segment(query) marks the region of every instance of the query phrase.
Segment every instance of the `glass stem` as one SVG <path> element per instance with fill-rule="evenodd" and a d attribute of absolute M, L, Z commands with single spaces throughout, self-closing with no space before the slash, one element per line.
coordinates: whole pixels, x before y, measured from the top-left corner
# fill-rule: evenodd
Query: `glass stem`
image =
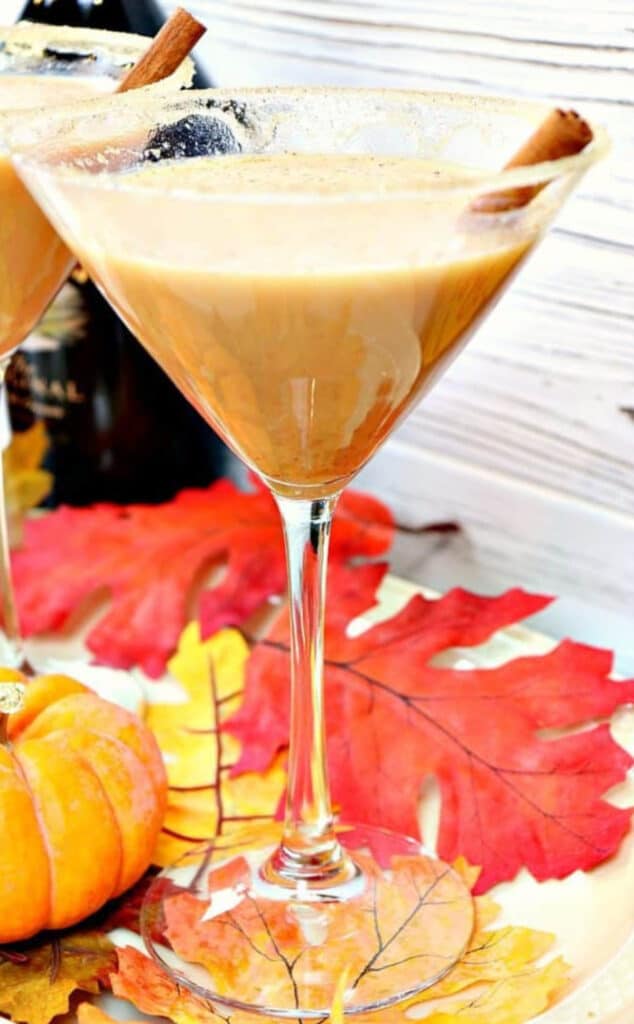
<path fill-rule="evenodd" d="M 3 452 L 3 448 L 0 452 L 2 460 L 0 464 L 0 582 L 4 628 L 4 632 L 11 645 L 14 649 L 18 666 L 24 659 L 24 646 L 21 631 L 11 569 L 8 512 L 6 500 L 5 478 Z M 0 402 L 6 402 L 6 384 L 5 379 L 11 356 L 6 356 L 0 359 Z"/>
<path fill-rule="evenodd" d="M 334 831 L 327 770 L 324 711 L 324 611 L 329 540 L 336 497 L 312 501 L 276 497 L 283 521 L 288 573 L 291 632 L 291 686 L 290 741 L 285 826 L 282 842 L 270 865 L 278 881 L 292 883 L 304 880 L 308 885 L 331 884 L 339 877 L 348 877 L 347 862 Z"/>

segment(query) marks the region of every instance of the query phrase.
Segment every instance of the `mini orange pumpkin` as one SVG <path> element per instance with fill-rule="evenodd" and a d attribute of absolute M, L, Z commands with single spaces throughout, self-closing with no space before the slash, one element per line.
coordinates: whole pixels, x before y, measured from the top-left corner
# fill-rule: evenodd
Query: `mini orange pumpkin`
<path fill-rule="evenodd" d="M 28 683 L 23 708 L 9 717 L 7 725 L 8 744 L 0 746 L 0 944 L 22 940 L 45 928 L 58 929 L 76 923 L 131 886 L 148 867 L 165 812 L 167 785 L 163 760 L 151 731 L 136 716 L 100 698 L 74 680 L 61 676 L 40 676 Z M 0 681 L 23 679 L 20 674 L 2 669 Z"/>

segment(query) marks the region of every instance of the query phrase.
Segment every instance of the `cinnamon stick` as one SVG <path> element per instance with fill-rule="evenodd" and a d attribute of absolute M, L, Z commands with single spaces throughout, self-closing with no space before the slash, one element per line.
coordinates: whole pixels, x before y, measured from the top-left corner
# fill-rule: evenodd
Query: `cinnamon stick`
<path fill-rule="evenodd" d="M 554 109 L 505 166 L 504 170 L 555 160 L 578 153 L 593 139 L 592 130 L 585 120 L 572 110 Z M 478 213 L 493 213 L 504 212 L 525 206 L 549 183 L 545 181 L 534 185 L 522 186 L 480 196 L 470 204 L 471 210 Z"/>
<path fill-rule="evenodd" d="M 159 81 L 167 77 L 177 69 L 199 40 L 206 33 L 206 28 L 184 9 L 178 7 L 153 39 L 148 49 L 120 82 L 117 92 L 121 93 Z"/>

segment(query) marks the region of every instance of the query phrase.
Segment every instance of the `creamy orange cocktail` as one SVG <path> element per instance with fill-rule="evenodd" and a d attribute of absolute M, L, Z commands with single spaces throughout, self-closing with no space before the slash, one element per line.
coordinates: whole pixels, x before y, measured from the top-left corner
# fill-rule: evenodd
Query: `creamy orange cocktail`
<path fill-rule="evenodd" d="M 140 260 L 117 247 L 93 249 L 89 232 L 82 235 L 78 255 L 104 286 L 125 319 L 201 413 L 223 434 L 243 457 L 285 493 L 339 488 L 369 457 L 413 400 L 418 399 L 463 341 L 529 247 L 529 241 L 477 237 L 455 257 L 420 264 L 386 262 L 341 269 L 320 266 L 299 270 L 280 255 L 280 245 L 272 235 L 267 266 L 250 267 L 249 237 L 235 238 L 241 254 L 231 270 L 214 261 L 213 229 L 207 258 L 166 259 L 161 250 L 161 233 L 170 234 L 168 189 L 177 184 L 179 189 L 241 196 L 315 189 L 321 193 L 370 188 L 379 170 L 382 182 L 406 184 L 408 174 L 418 188 L 465 178 L 460 168 L 389 158 L 295 154 L 198 159 L 154 164 L 121 176 L 125 186 L 131 186 L 129 216 L 133 222 L 141 192 L 152 193 L 165 212 L 153 224 L 143 223 L 145 252 L 157 254 Z"/>
<path fill-rule="evenodd" d="M 58 287 L 64 267 L 71 264 L 70 254 L 15 173 L 8 155 L 0 150 L 0 356 L 10 351 L 22 342 L 39 318 Z M 61 105 L 88 98 L 114 85 L 109 79 L 46 74 L 12 74 L 0 74 L 0 115 Z"/>

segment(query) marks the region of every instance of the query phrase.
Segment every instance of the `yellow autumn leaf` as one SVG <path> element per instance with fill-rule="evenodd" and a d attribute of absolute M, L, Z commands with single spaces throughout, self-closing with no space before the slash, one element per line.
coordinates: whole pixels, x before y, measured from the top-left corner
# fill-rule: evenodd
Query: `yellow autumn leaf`
<path fill-rule="evenodd" d="M 51 473 L 41 468 L 49 443 L 44 422 L 40 420 L 26 431 L 13 433 L 11 442 L 3 455 L 7 503 L 10 513 L 20 515 L 40 504 L 49 493 L 53 484 L 53 477 Z"/>
<path fill-rule="evenodd" d="M 527 975 L 518 964 L 518 974 L 509 974 L 510 963 L 504 960 L 504 950 L 497 946 L 494 933 L 483 946 L 483 956 L 496 948 L 494 973 L 500 978 L 496 984 L 490 976 L 464 988 L 465 977 L 460 966 L 446 979 L 430 989 L 423 999 L 419 997 L 404 1007 L 394 1007 L 390 1012 L 390 1024 L 412 1024 L 412 1015 L 406 1011 L 417 1005 L 437 1003 L 440 1008 L 424 1018 L 427 1024 L 524 1024 L 552 1004 L 553 997 L 568 980 L 568 968 L 559 957 L 543 968 L 531 969 Z M 344 1001 L 348 972 L 344 972 L 339 981 L 333 1003 L 329 1024 L 344 1024 Z M 382 1016 L 365 1015 L 357 1019 L 363 1022 L 379 1024 L 386 1014 L 384 1010 Z M 443 998 L 443 993 L 449 989 L 461 992 L 460 997 Z M 504 931 L 522 933 L 523 938 L 528 930 L 508 928 Z M 533 933 L 541 942 L 549 938 L 541 933 Z M 453 973 L 457 974 L 452 984 L 447 984 Z M 521 946 L 521 940 L 518 934 L 516 945 Z"/>
<path fill-rule="evenodd" d="M 504 971 L 505 976 L 494 982 L 483 982 L 470 988 L 438 1005 L 432 1013 L 424 1018 L 426 1024 L 526 1024 L 547 1009 L 561 993 L 568 979 L 570 969 L 561 958 L 556 958 L 543 967 L 532 966 L 514 972 Z M 408 1013 L 402 1012 L 391 1019 L 390 1024 L 412 1024 L 411 1005 Z"/>
<path fill-rule="evenodd" d="M 570 968 L 560 956 L 543 965 L 542 959 L 552 948 L 557 938 L 552 934 L 515 925 L 493 930 L 489 926 L 499 914 L 499 907 L 489 895 L 475 897 L 475 927 L 469 946 L 459 963 L 443 978 L 429 989 L 390 1011 L 390 1024 L 410 1024 L 419 1015 L 411 1013 L 414 1009 L 425 1010 L 424 1024 L 525 1024 L 550 1006 L 559 998 L 569 982 Z M 453 865 L 471 887 L 476 883 L 479 872 L 461 859 Z M 380 1024 L 380 1015 L 372 1014 L 358 1018 L 358 1024 Z"/>
<path fill-rule="evenodd" d="M 160 866 L 172 863 L 198 842 L 237 831 L 250 821 L 260 821 L 273 818 L 285 785 L 285 773 L 281 756 L 264 774 L 247 773 L 233 779 L 230 772 L 240 753 L 240 742 L 218 728 L 240 705 L 248 647 L 239 631 L 226 628 L 203 643 L 197 623 L 191 623 L 182 634 L 178 650 L 169 663 L 169 671 L 182 689 L 183 699 L 177 702 L 150 705 L 146 720 L 154 732 L 165 759 L 170 789 L 164 826 L 153 860 Z"/>
<path fill-rule="evenodd" d="M 78 991 L 97 994 L 116 964 L 117 958 L 115 948 L 107 937 L 98 931 L 78 931 L 57 936 L 46 934 L 25 946 L 21 952 L 23 961 L 7 955 L 0 957 L 0 1015 L 8 1015 L 13 1021 L 29 1024 L 48 1024 L 52 1019 L 68 1012 L 71 996 Z"/>
<path fill-rule="evenodd" d="M 28 430 L 13 433 L 10 443 L 5 453 L 5 467 L 11 474 L 24 470 L 34 470 L 40 467 L 48 448 L 49 444 L 45 423 L 41 420 L 37 420 Z"/>
<path fill-rule="evenodd" d="M 511 926 L 497 930 L 488 930 L 483 923 L 500 911 L 489 897 L 477 897 L 476 902 L 476 925 L 469 948 L 460 962 L 451 972 L 425 992 L 389 1010 L 389 1024 L 410 1024 L 419 1017 L 414 1008 L 424 1011 L 424 1024 L 526 1024 L 553 1004 L 569 983 L 569 967 L 559 956 L 542 966 L 539 961 L 555 942 L 554 935 L 526 928 Z M 331 1013 L 330 1024 L 344 1024 L 344 998 L 346 978 L 345 972 L 339 982 Z M 359 1024 L 383 1024 L 387 1010 L 373 1014 L 364 1014 L 353 1018 Z"/>
<path fill-rule="evenodd" d="M 499 907 L 489 894 L 474 898 L 475 916 L 475 928 L 469 947 L 463 956 L 459 965 L 433 987 L 433 998 L 453 995 L 472 985 L 484 982 L 504 981 L 512 973 L 538 961 L 552 948 L 556 938 L 552 934 L 524 927 L 512 926 L 491 930 L 490 926 L 499 915 Z M 471 890 L 479 877 L 479 869 L 469 865 L 463 858 L 459 858 L 453 865 Z"/>

